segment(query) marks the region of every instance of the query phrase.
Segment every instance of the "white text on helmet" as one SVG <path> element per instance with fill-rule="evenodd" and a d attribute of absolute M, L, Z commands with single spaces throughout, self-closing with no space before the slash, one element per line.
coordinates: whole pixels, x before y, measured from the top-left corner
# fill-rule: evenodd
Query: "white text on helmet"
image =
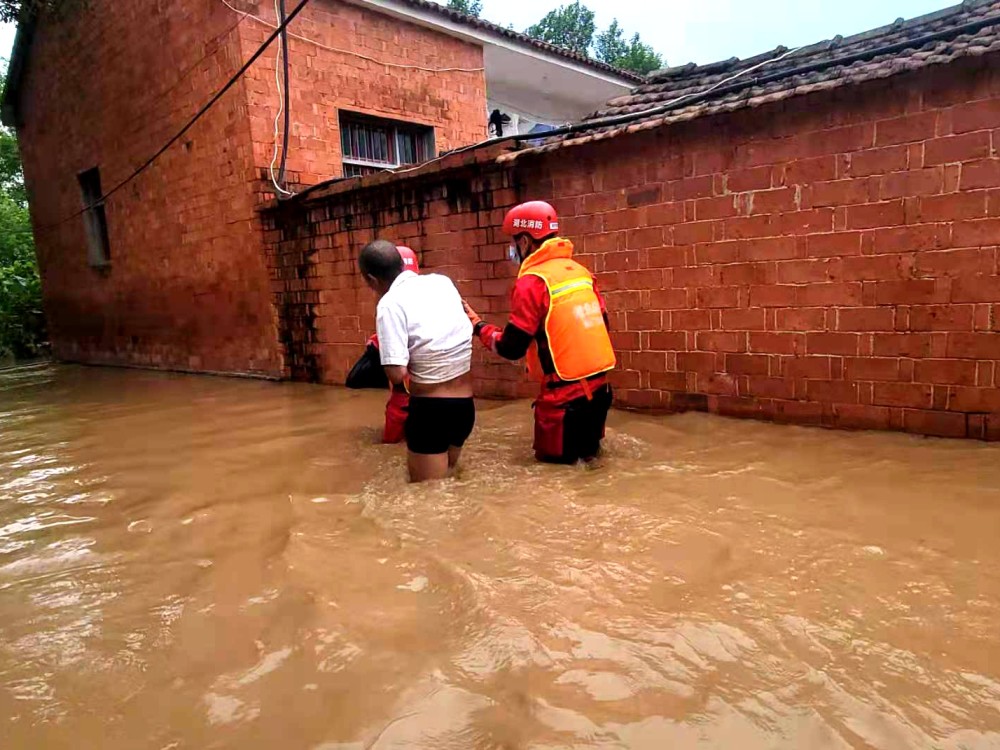
<path fill-rule="evenodd" d="M 539 230 L 543 229 L 543 222 L 539 220 L 518 219 L 514 219 L 513 224 L 514 228 L 522 228 L 532 230 Z M 555 224 L 549 226 L 556 229 L 559 225 Z"/>

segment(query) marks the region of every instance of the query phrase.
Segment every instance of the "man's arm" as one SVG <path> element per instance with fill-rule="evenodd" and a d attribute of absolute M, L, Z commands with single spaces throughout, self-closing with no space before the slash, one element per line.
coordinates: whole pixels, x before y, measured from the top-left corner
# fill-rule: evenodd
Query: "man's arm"
<path fill-rule="evenodd" d="M 405 384 L 408 378 L 408 367 L 391 365 L 389 366 L 384 366 L 383 368 L 390 383 L 395 386 L 401 385 Z"/>
<path fill-rule="evenodd" d="M 405 383 L 408 374 L 409 354 L 409 337 L 405 314 L 398 306 L 384 303 L 379 305 L 376 323 L 380 360 L 387 377 L 394 386 Z"/>

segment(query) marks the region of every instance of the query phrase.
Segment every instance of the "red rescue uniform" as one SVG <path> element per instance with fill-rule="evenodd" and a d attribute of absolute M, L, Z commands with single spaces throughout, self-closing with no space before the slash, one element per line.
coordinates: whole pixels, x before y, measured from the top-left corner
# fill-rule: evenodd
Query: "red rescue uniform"
<path fill-rule="evenodd" d="M 511 313 L 507 327 L 502 332 L 498 327 L 484 324 L 479 327 L 480 338 L 484 345 L 509 360 L 527 356 L 529 373 L 541 384 L 541 392 L 535 403 L 535 453 L 538 460 L 567 463 L 594 458 L 599 450 L 612 394 L 606 376 L 616 363 L 606 321 L 606 307 L 590 271 L 572 259 L 573 245 L 569 240 L 557 237 L 549 240 L 523 262 L 512 293 Z"/>

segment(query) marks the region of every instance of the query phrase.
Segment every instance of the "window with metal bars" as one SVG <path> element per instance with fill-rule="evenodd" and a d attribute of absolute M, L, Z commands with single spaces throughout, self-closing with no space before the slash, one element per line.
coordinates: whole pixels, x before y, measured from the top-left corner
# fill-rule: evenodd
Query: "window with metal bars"
<path fill-rule="evenodd" d="M 341 112 L 340 121 L 344 177 L 362 176 L 405 165 L 422 163 L 435 157 L 433 128 L 424 126 L 372 117 L 353 113 Z"/>

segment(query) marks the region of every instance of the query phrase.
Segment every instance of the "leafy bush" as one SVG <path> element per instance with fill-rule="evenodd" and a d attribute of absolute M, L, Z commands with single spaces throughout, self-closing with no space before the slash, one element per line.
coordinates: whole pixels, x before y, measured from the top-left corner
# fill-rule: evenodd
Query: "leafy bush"
<path fill-rule="evenodd" d="M 16 138 L 8 128 L 0 128 L 0 358 L 34 356 L 40 352 L 46 339 L 45 319 L 42 310 L 41 288 L 26 194 Z"/>

